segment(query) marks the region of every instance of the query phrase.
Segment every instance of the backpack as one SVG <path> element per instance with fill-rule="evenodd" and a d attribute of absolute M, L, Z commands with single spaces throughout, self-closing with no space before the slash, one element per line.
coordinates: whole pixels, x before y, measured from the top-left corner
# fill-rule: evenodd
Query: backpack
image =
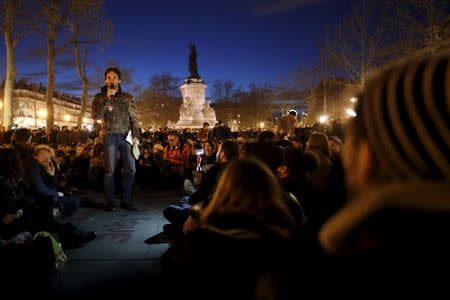
<path fill-rule="evenodd" d="M 64 266 L 67 260 L 67 258 L 65 254 L 62 249 L 62 247 L 60 243 L 56 241 L 50 233 L 44 231 L 40 231 L 35 234 L 34 239 L 39 240 L 37 239 L 50 238 L 50 241 L 51 239 L 54 254 L 55 256 L 55 266 L 57 271 L 61 271 Z"/>

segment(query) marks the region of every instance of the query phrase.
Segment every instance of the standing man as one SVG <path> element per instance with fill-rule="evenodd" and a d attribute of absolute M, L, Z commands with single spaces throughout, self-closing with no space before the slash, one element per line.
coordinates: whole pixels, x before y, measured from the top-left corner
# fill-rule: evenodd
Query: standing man
<path fill-rule="evenodd" d="M 120 86 L 121 80 L 121 73 L 119 69 L 111 67 L 104 72 L 105 86 L 102 87 L 101 92 L 95 95 L 92 101 L 92 116 L 94 120 L 101 120 L 102 124 L 102 132 L 106 154 L 104 181 L 104 185 L 106 198 L 106 209 L 109 211 L 116 211 L 114 204 L 115 188 L 114 173 L 119 152 L 123 164 L 122 177 L 123 195 L 120 207 L 129 210 L 136 210 L 132 200 L 132 187 L 136 170 L 134 157 L 132 155 L 132 146 L 126 139 L 131 130 L 132 144 L 135 145 L 139 143 L 138 139 L 139 135 L 139 125 L 136 114 L 136 108 L 133 96 L 122 91 Z"/>
<path fill-rule="evenodd" d="M 281 136 L 286 137 L 284 136 L 290 137 L 294 137 L 295 131 L 295 125 L 297 121 L 297 112 L 294 110 L 289 110 L 287 115 L 281 117 L 278 121 L 278 134 Z"/>

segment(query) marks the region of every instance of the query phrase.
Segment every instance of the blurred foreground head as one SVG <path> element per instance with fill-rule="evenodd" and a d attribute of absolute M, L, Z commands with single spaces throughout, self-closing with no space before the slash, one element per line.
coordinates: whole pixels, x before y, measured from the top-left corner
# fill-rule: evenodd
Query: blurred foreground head
<path fill-rule="evenodd" d="M 449 155 L 450 151 L 450 132 L 449 128 L 450 112 L 450 54 L 436 57 L 415 58 L 390 65 L 370 80 L 366 85 L 358 98 L 356 110 L 356 116 L 351 121 L 347 132 L 348 138 L 345 148 L 343 162 L 347 172 L 347 183 L 352 191 L 364 189 L 368 184 L 390 182 L 405 182 L 429 180 L 438 181 L 449 181 L 450 177 Z"/>

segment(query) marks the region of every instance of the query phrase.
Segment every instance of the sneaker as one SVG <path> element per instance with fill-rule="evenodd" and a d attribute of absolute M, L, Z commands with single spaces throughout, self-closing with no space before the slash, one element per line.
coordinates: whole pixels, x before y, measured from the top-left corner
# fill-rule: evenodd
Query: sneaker
<path fill-rule="evenodd" d="M 184 190 L 188 195 L 192 195 L 196 190 L 191 180 L 187 179 L 185 179 L 184 182 Z"/>
<path fill-rule="evenodd" d="M 109 203 L 107 205 L 106 203 L 105 209 L 106 211 L 113 212 L 117 210 L 115 206 L 113 205 L 115 204 Z"/>
<path fill-rule="evenodd" d="M 121 202 L 120 207 L 122 209 L 133 211 L 138 211 L 138 209 L 133 203 Z"/>
<path fill-rule="evenodd" d="M 65 223 L 59 235 L 59 241 L 62 245 L 63 249 L 69 249 L 81 247 L 86 243 L 92 240 L 96 237 L 96 232 L 91 231 L 87 232 L 77 229 L 74 225 L 70 223 Z"/>

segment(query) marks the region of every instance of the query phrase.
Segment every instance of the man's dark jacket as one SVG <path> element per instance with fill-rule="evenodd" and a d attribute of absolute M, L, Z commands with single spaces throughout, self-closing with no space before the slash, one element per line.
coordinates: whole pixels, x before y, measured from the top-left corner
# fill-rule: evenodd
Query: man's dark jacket
<path fill-rule="evenodd" d="M 107 96 L 107 87 L 105 86 L 101 88 L 101 93 L 95 95 L 92 101 L 92 118 L 95 120 L 102 119 L 103 134 L 112 133 L 121 133 L 126 134 L 131 129 L 133 137 L 139 137 L 139 124 L 136 113 L 136 105 L 133 96 L 122 91 L 120 87 L 116 94 L 110 99 Z"/>

